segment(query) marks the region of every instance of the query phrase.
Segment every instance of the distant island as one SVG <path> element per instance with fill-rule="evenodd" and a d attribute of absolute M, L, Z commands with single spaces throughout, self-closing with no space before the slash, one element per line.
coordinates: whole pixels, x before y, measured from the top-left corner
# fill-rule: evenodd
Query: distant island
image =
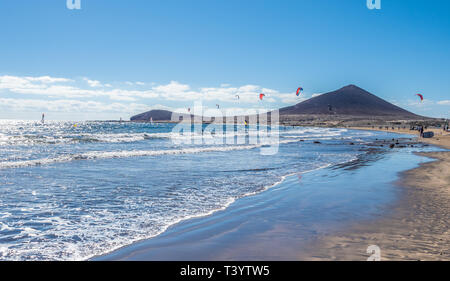
<path fill-rule="evenodd" d="M 286 107 L 279 109 L 280 123 L 286 125 L 336 126 L 384 125 L 387 123 L 393 124 L 436 123 L 442 122 L 444 120 L 417 115 L 402 108 L 386 101 L 355 85 L 349 85 L 334 91 L 320 95 L 299 103 L 293 106 Z M 130 120 L 136 122 L 147 122 L 151 121 L 162 122 L 171 122 L 173 112 L 165 110 L 152 110 L 131 117 Z M 183 118 L 194 118 L 193 115 L 176 113 Z M 247 115 L 246 120 L 249 120 Z"/>

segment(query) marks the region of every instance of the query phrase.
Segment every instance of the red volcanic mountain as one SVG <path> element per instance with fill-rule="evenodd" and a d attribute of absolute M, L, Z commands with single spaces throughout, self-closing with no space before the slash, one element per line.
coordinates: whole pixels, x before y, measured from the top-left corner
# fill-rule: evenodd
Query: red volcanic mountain
<path fill-rule="evenodd" d="M 292 106 L 280 109 L 280 115 L 334 115 L 365 116 L 369 116 L 392 117 L 404 119 L 417 119 L 424 118 L 401 108 L 386 101 L 354 85 L 348 85 L 338 90 L 321 95 L 307 100 Z"/>

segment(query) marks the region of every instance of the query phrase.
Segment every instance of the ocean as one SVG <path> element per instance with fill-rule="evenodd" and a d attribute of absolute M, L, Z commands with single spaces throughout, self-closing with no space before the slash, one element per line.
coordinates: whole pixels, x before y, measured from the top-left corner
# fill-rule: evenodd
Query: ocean
<path fill-rule="evenodd" d="M 203 126 L 204 132 L 187 133 L 190 128 L 174 132 L 175 124 L 100 122 L 63 122 L 49 121 L 44 124 L 33 121 L 14 121 L 2 120 L 0 124 L 0 260 L 84 260 L 107 253 L 135 242 L 157 236 L 179 222 L 192 218 L 206 216 L 225 209 L 238 199 L 261 193 L 283 181 L 287 176 L 298 175 L 299 181 L 304 173 L 354 161 L 368 152 L 366 145 L 380 139 L 388 140 L 402 136 L 389 133 L 330 128 L 280 127 L 277 136 L 277 152 L 269 155 L 260 152 L 268 144 L 254 143 L 251 139 L 261 128 L 241 126 L 235 126 L 225 134 L 220 133 L 221 125 Z M 274 127 L 266 130 L 275 131 Z"/>

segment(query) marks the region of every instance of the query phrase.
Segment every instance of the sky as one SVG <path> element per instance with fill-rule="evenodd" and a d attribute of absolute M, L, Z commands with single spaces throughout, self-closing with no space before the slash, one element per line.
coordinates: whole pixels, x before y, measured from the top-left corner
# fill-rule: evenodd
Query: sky
<path fill-rule="evenodd" d="M 354 84 L 390 102 L 421 115 L 450 118 L 450 0 L 381 0 L 381 9 L 368 9 L 366 0 L 169 0 L 80 0 L 81 9 L 68 9 L 66 0 L 0 0 L 0 118 L 36 120 L 45 112 L 48 120 L 75 120 L 124 119 L 147 110 L 158 108 L 185 112 L 197 102 L 201 101 L 204 107 L 213 109 L 218 105 L 230 114 L 238 114 L 250 109 L 267 110 L 292 105 L 322 93 L 333 91 L 349 84 Z M 305 89 L 299 98 L 294 92 L 300 86 Z M 425 100 L 421 103 L 416 93 L 424 94 Z M 261 102 L 258 97 L 259 93 L 267 94 Z"/>

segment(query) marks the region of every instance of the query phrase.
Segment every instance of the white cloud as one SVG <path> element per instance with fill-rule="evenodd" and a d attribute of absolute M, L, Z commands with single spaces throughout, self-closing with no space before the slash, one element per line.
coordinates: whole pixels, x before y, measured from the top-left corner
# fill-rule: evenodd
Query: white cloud
<path fill-rule="evenodd" d="M 103 97 L 107 97 L 113 100 L 130 101 L 138 100 L 136 98 L 153 98 L 158 97 L 158 94 L 151 90 L 142 91 L 121 89 L 85 89 L 72 85 L 67 84 L 67 82 L 74 82 L 73 80 L 64 78 L 40 77 L 28 77 L 6 76 L 0 76 L 0 90 L 6 90 L 13 93 L 33 95 L 40 95 L 48 97 L 82 98 Z M 91 80 L 87 78 L 81 78 L 92 88 L 107 87 L 111 87 L 110 83 L 103 85 L 99 80 Z"/>
<path fill-rule="evenodd" d="M 301 97 L 296 96 L 295 93 L 291 93 L 287 94 L 279 94 L 278 97 L 282 99 L 280 100 L 284 103 L 289 104 L 296 104 L 306 100 L 306 98 L 301 96 Z"/>
<path fill-rule="evenodd" d="M 54 83 L 72 82 L 73 80 L 65 78 L 56 78 L 48 76 L 42 76 L 38 77 L 26 77 L 24 78 L 30 81 L 36 81 L 49 84 Z"/>
<path fill-rule="evenodd" d="M 95 80 L 91 80 L 87 78 L 84 78 L 82 79 L 88 83 L 90 87 L 100 87 L 104 86 L 99 82 L 101 81 Z"/>
<path fill-rule="evenodd" d="M 288 96 L 295 96 L 295 94 L 282 94 L 276 90 L 265 88 L 255 85 L 245 85 L 240 87 L 220 87 L 216 88 L 212 87 L 200 89 L 200 94 L 202 95 L 202 99 L 207 100 L 215 100 L 224 102 L 241 103 L 251 103 L 256 104 L 261 103 L 259 96 L 262 92 L 265 96 L 262 102 L 267 103 L 272 103 L 276 102 L 281 99 L 281 101 L 285 103 L 291 102 L 282 99 Z"/>
<path fill-rule="evenodd" d="M 94 101 L 66 100 L 68 99 L 54 100 L 19 99 L 11 98 L 0 98 L 0 108 L 2 108 L 19 112 L 31 111 L 54 112 L 92 112 L 96 113 L 103 112 L 132 113 L 146 110 L 148 106 L 143 104 L 133 103 L 128 104 L 116 103 L 105 103 Z"/>
<path fill-rule="evenodd" d="M 438 101 L 437 104 L 442 105 L 450 105 L 450 100 L 441 100 L 443 101 Z"/>
<path fill-rule="evenodd" d="M 33 77 L 4 75 L 0 77 L 0 93 L 10 94 L 2 99 L 2 107 L 7 111 L 24 112 L 28 110 L 67 112 L 129 112 L 133 114 L 153 108 L 145 105 L 149 100 L 168 110 L 174 110 L 163 103 L 173 104 L 175 101 L 181 112 L 185 112 L 194 101 L 203 101 L 214 109 L 216 103 L 221 105 L 221 109 L 227 109 L 237 115 L 246 114 L 246 108 L 265 108 L 280 107 L 273 104 L 278 103 L 294 104 L 305 100 L 305 98 L 296 96 L 294 92 L 290 93 L 284 93 L 257 85 L 243 85 L 239 87 L 233 87 L 228 84 L 222 84 L 217 87 L 206 87 L 194 89 L 189 85 L 175 81 L 163 85 L 147 82 L 116 82 L 112 85 L 122 85 L 122 88 L 114 87 L 110 84 L 85 77 L 76 80 L 46 76 Z M 265 97 L 262 101 L 258 98 L 260 93 L 264 93 Z M 140 85 L 139 89 L 128 89 Z M 29 99 L 30 95 L 37 96 Z"/>
<path fill-rule="evenodd" d="M 172 81 L 169 83 L 170 84 L 157 86 L 153 88 L 156 91 L 165 93 L 176 92 L 184 92 L 189 90 L 190 89 L 189 85 L 184 84 L 180 84 L 180 83 L 176 81 Z"/>
<path fill-rule="evenodd" d="M 314 93 L 313 95 L 312 93 L 312 98 L 317 97 L 323 94 L 321 93 Z"/>
<path fill-rule="evenodd" d="M 396 100 L 389 100 L 387 101 L 397 106 L 401 107 L 402 106 L 401 103 Z"/>
<path fill-rule="evenodd" d="M 220 116 L 227 117 L 247 115 L 261 114 L 267 112 L 274 110 L 273 108 L 256 107 L 254 108 L 230 107 L 218 109 L 214 107 L 203 106 L 203 112 L 195 112 L 196 108 L 192 107 L 190 112 L 185 108 L 173 108 L 167 107 L 155 106 L 151 109 L 162 109 L 169 110 L 175 112 L 189 114 L 187 113 L 206 116 Z"/>
<path fill-rule="evenodd" d="M 135 82 L 127 81 L 124 83 L 130 86 L 137 86 L 135 85 L 139 86 L 143 86 L 147 84 L 144 82 L 139 81 Z"/>
<path fill-rule="evenodd" d="M 246 86 L 241 86 L 239 89 L 240 92 L 256 92 L 260 90 L 261 88 L 259 86 L 253 85 L 244 85 Z"/>
<path fill-rule="evenodd" d="M 168 84 L 162 85 L 157 85 L 151 84 L 151 88 L 140 90 L 133 90 L 117 88 L 112 88 L 112 84 L 103 84 L 102 82 L 84 77 L 80 80 L 88 84 L 89 88 L 82 88 L 73 80 L 65 78 L 56 78 L 48 76 L 34 77 L 0 76 L 0 90 L 5 90 L 12 93 L 32 95 L 40 95 L 48 97 L 78 98 L 107 97 L 112 100 L 123 101 L 135 101 L 139 99 L 152 98 L 156 98 L 169 101 L 200 100 L 236 103 L 234 102 L 260 104 L 259 93 L 265 93 L 264 103 L 273 103 L 280 99 L 285 103 L 291 103 L 298 100 L 294 94 L 282 94 L 275 90 L 266 88 L 256 85 L 244 85 L 240 87 L 231 87 L 227 84 L 219 87 L 207 87 L 194 90 L 188 85 L 173 81 Z M 124 83 L 131 86 L 138 85 L 143 86 L 148 84 L 143 82 L 126 82 Z"/>
<path fill-rule="evenodd" d="M 28 79 L 25 77 L 5 76 L 0 76 L 0 89 L 12 89 L 16 88 L 31 89 L 42 88 L 46 86 L 44 85 L 38 85 L 34 84 L 32 80 Z"/>
<path fill-rule="evenodd" d="M 435 102 L 427 99 L 425 99 L 422 101 L 413 99 L 409 99 L 407 102 L 408 107 L 409 106 L 418 107 L 416 108 L 421 108 L 429 106 L 435 104 Z"/>

